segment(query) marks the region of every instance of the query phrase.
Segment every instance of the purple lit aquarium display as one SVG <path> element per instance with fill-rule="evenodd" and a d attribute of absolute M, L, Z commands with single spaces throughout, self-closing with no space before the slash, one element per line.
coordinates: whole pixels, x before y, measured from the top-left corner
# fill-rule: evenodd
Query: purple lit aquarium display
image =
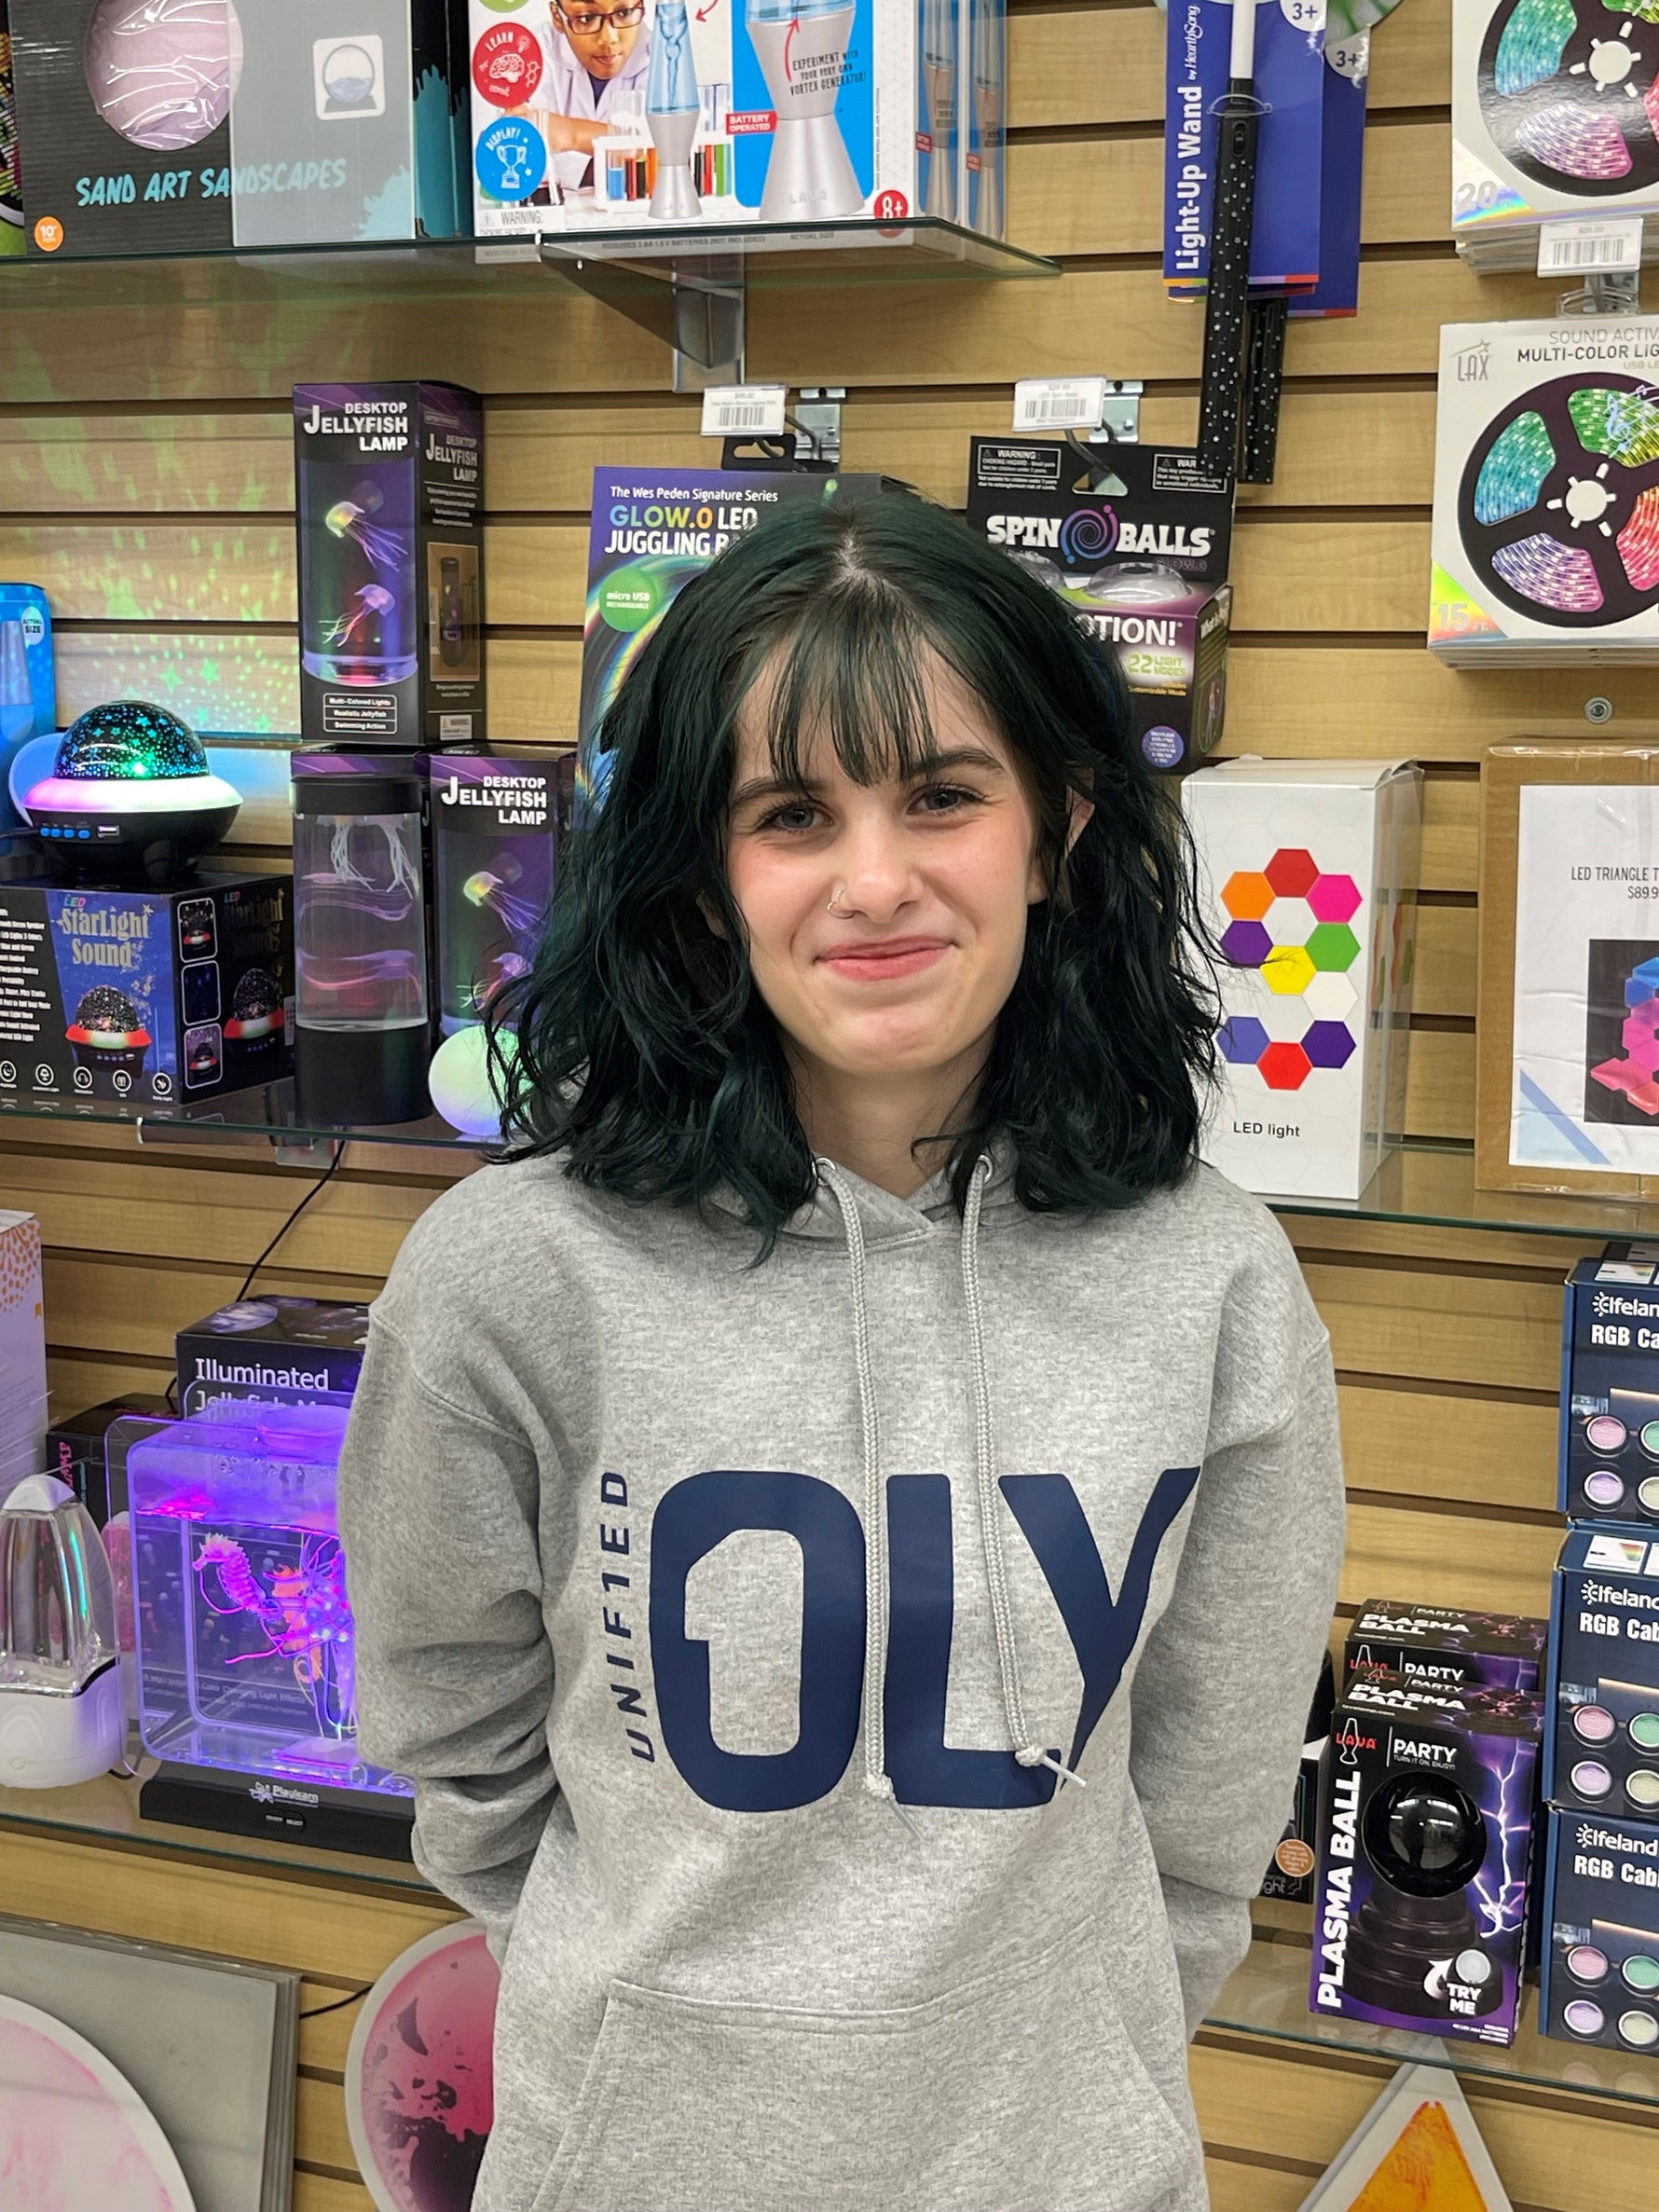
<path fill-rule="evenodd" d="M 336 1514 L 336 1468 L 348 1414 L 344 1404 L 293 1406 L 218 1401 L 191 1418 L 153 1429 L 127 1449 L 142 1740 L 162 1766 L 144 1786 L 140 1808 L 154 1818 L 402 1859 L 410 1855 L 411 1784 L 363 1759 L 356 1741 L 355 1640 Z"/>
<path fill-rule="evenodd" d="M 176 715 L 150 702 L 123 700 L 90 708 L 73 724 L 59 745 L 52 774 L 28 790 L 22 805 L 56 879 L 108 886 L 134 884 L 169 886 L 226 837 L 241 804 L 240 792 L 211 770 L 199 739 Z"/>

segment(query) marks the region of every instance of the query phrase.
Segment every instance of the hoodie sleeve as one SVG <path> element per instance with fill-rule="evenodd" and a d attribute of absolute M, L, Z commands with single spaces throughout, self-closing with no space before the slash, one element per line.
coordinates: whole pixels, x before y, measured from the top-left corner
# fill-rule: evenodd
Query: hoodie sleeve
<path fill-rule="evenodd" d="M 499 1956 L 557 1788 L 546 1741 L 555 1670 L 542 1609 L 542 1571 L 535 1530 L 541 1474 L 527 1440 L 475 1410 L 449 1402 L 420 1377 L 404 1340 L 376 1310 L 340 1466 L 339 1514 L 356 1625 L 360 1739 L 367 1757 L 416 1781 L 415 1861 L 436 1888 L 485 1924 Z"/>
<path fill-rule="evenodd" d="M 1330 1345 L 1297 1275 L 1289 1322 L 1299 1358 L 1283 1383 L 1290 1404 L 1277 1423 L 1218 1448 L 1205 1460 L 1172 1601 L 1148 1639 L 1134 1683 L 1131 1770 L 1159 1867 L 1190 2038 L 1250 1944 L 1250 1908 L 1287 1819 L 1311 1699 L 1336 1603 L 1346 1508 Z"/>

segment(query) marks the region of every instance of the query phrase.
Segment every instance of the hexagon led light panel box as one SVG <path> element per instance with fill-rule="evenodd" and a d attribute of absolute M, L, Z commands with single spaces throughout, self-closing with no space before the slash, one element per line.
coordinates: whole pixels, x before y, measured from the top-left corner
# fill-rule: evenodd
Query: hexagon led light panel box
<path fill-rule="evenodd" d="M 1224 1017 L 1217 1037 L 1218 1081 L 1205 1126 L 1202 1155 L 1239 1184 L 1268 1194 L 1349 1198 L 1359 1197 L 1402 1127 L 1421 818 L 1421 772 L 1411 762 L 1348 763 L 1239 761 L 1200 771 L 1183 784 L 1183 804 L 1200 852 L 1206 916 L 1227 963 L 1221 976 Z"/>

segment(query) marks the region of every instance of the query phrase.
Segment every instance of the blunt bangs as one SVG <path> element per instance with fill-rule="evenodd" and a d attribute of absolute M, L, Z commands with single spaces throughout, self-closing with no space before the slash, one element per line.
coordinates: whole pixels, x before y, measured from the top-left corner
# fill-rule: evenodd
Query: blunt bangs
<path fill-rule="evenodd" d="M 1142 762 L 1117 663 L 1047 586 L 932 503 L 896 489 L 849 501 L 830 484 L 824 502 L 786 507 L 733 544 L 675 599 L 618 691 L 596 737 L 610 762 L 603 806 L 566 845 L 552 916 L 532 969 L 496 996 L 487 1013 L 514 1158 L 557 1152 L 573 1177 L 626 1199 L 703 1204 L 718 1188 L 738 1198 L 765 1252 L 816 1183 L 775 1023 L 752 984 L 742 922 L 725 879 L 726 824 L 741 718 L 763 713 L 773 775 L 789 788 L 806 783 L 812 751 L 828 739 L 847 776 L 863 786 L 923 775 L 938 751 L 927 683 L 937 659 L 976 696 L 1010 749 L 1032 800 L 1050 896 L 1031 911 L 1025 953 L 968 1125 L 953 1134 L 945 1160 L 960 1204 L 979 1154 L 995 1139 L 1012 1147 L 1017 1197 L 1032 1211 L 1093 1211 L 1124 1204 L 1182 1177 L 1193 1158 L 1216 1019 L 1211 948 L 1198 921 L 1194 864 L 1178 807 Z M 1067 855 L 1072 795 L 1091 800 L 1094 811 Z"/>

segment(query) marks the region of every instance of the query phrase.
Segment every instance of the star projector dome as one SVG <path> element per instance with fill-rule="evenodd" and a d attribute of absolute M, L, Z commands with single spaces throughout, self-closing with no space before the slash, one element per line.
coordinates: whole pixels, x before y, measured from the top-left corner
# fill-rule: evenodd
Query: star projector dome
<path fill-rule="evenodd" d="M 76 721 L 61 741 L 53 773 L 28 790 L 22 804 L 54 874 L 67 880 L 169 885 L 226 836 L 241 804 L 240 792 L 211 771 L 201 743 L 185 723 L 164 708 L 144 702 L 121 701 L 93 708 Z"/>

